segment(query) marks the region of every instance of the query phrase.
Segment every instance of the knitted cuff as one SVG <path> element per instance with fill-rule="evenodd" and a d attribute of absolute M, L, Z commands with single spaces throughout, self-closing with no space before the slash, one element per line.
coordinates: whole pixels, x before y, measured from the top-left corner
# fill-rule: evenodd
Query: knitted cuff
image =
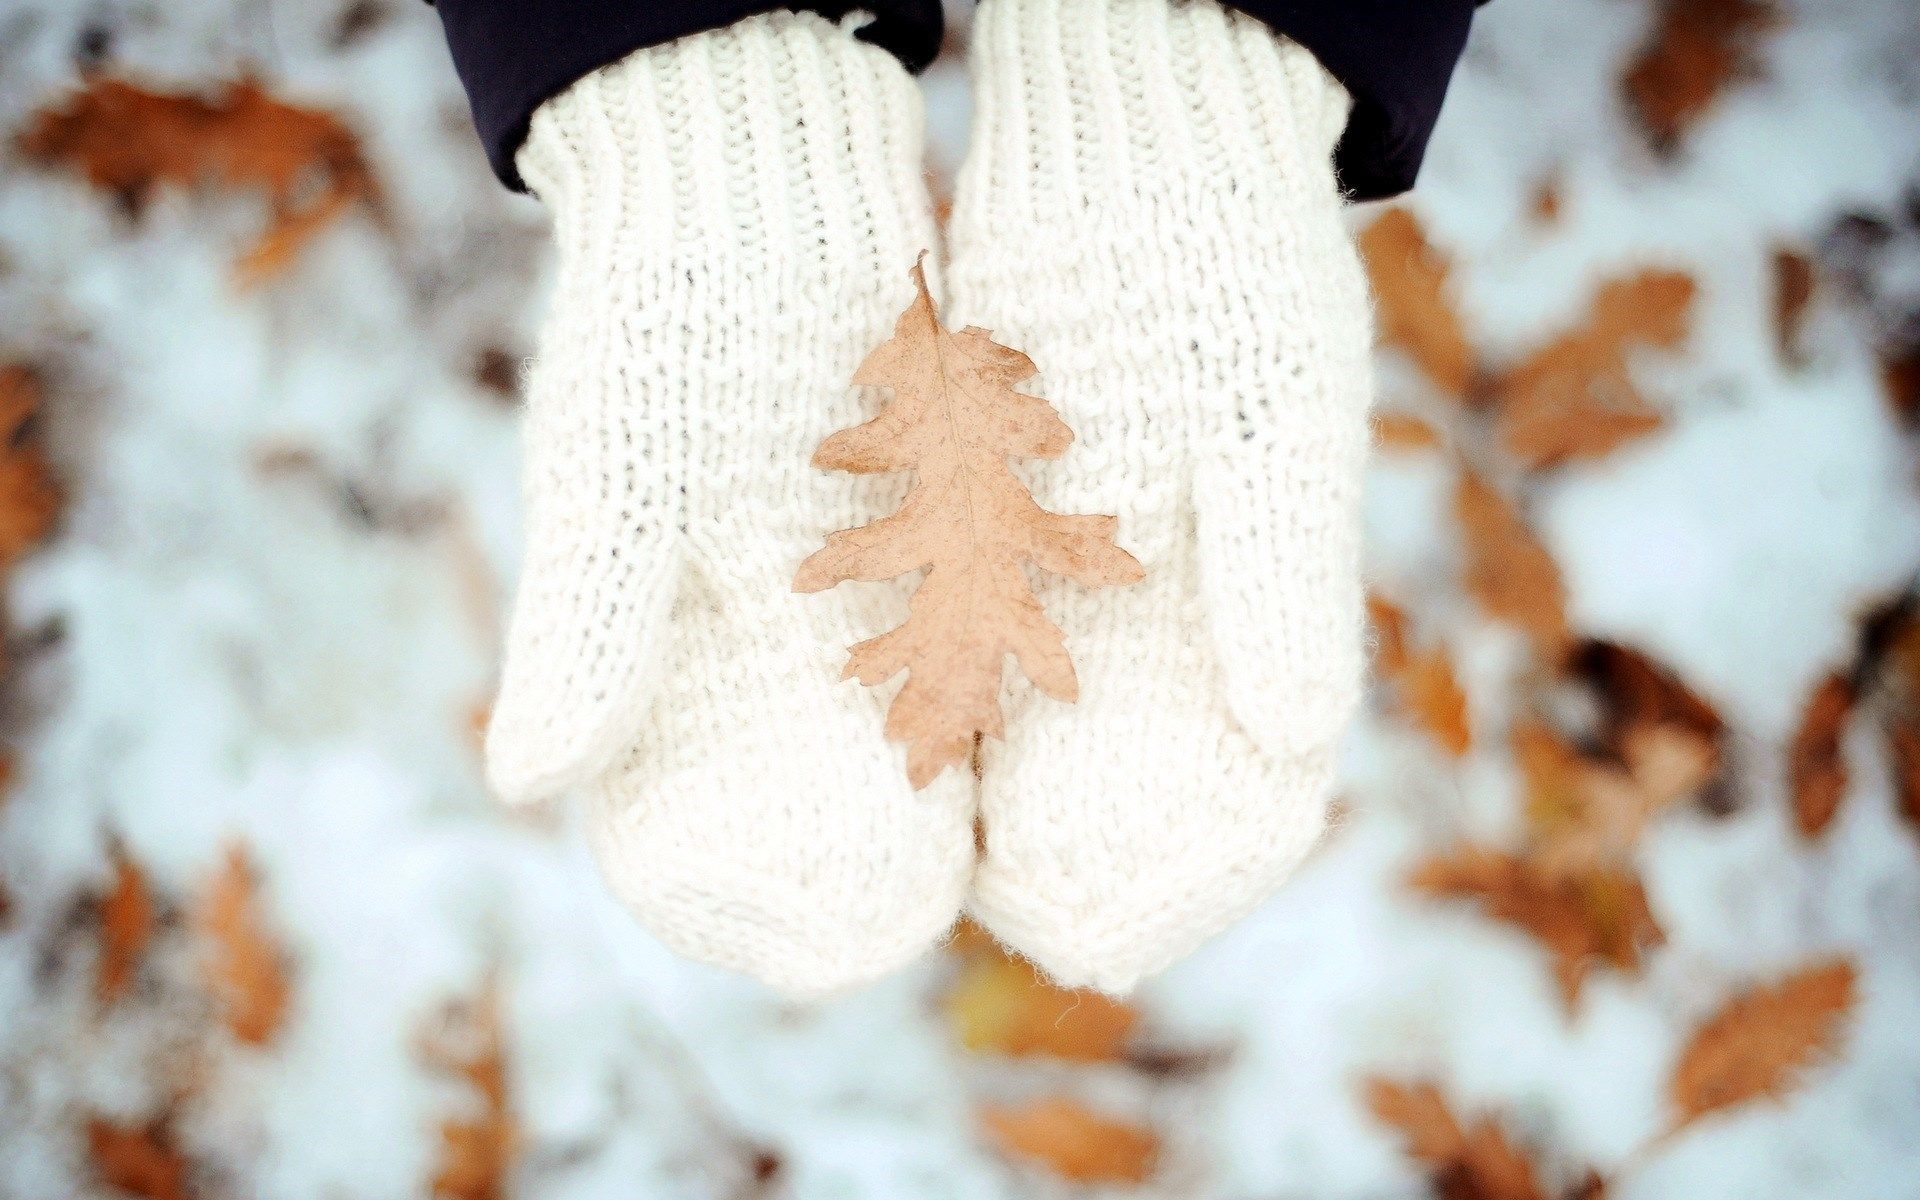
<path fill-rule="evenodd" d="M 584 77 L 538 109 L 516 163 L 527 184 L 553 208 L 563 270 L 620 273 L 639 263 L 725 262 L 748 270 L 906 270 L 925 235 L 920 94 L 897 59 L 816 13 L 781 11 L 642 50 Z"/>
<path fill-rule="evenodd" d="M 1350 107 L 1347 93 L 1307 51 L 1252 18 L 1208 0 L 983 0 L 972 32 L 978 131 L 955 205 L 955 241 L 984 238 L 1005 221 L 1077 220 L 1122 208 L 1159 204 L 1178 191 L 1285 213 L 1304 198 L 1333 197 L 1332 155 Z"/>

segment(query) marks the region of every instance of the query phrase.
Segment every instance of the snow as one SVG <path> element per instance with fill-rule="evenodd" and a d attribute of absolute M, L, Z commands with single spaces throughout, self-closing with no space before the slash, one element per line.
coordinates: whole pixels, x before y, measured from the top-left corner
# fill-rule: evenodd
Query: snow
<path fill-rule="evenodd" d="M 0 929 L 0 1197 L 89 1195 L 78 1114 L 141 1116 L 165 1098 L 192 1011 L 191 963 L 170 924 L 237 840 L 260 868 L 268 917 L 294 962 L 294 1011 L 270 1049 L 217 1045 L 204 1089 L 183 1105 L 183 1141 L 241 1196 L 420 1196 L 460 1090 L 421 1064 L 420 1039 L 446 1004 L 501 979 L 515 1111 L 527 1138 L 516 1194 L 584 1199 L 748 1195 L 755 1154 L 777 1153 L 788 1193 L 809 1199 L 968 1200 L 1055 1194 L 1063 1187 L 989 1153 L 972 1125 L 977 1102 L 1065 1087 L 1162 1124 L 1173 1158 L 1147 1195 L 1360 1198 L 1420 1195 L 1420 1175 L 1359 1104 L 1364 1074 L 1434 1075 L 1465 1108 L 1499 1108 L 1557 1169 L 1600 1166 L 1624 1199 L 1920 1198 L 1920 859 L 1871 738 L 1849 739 L 1854 784 L 1832 831 L 1809 847 L 1786 819 L 1777 753 L 1817 679 L 1847 662 L 1861 614 L 1909 582 L 1920 562 L 1915 449 L 1880 399 L 1867 337 L 1884 317 L 1828 293 L 1815 302 L 1807 362 L 1789 370 L 1773 354 L 1767 265 L 1776 244 L 1812 245 L 1845 212 L 1896 212 L 1920 165 L 1920 16 L 1902 0 L 1794 0 L 1756 83 L 1731 93 L 1669 164 L 1651 158 L 1618 103 L 1613 82 L 1645 31 L 1646 9 L 1624 0 L 1508 0 L 1484 11 L 1413 206 L 1456 268 L 1461 309 L 1477 345 L 1498 363 L 1576 321 L 1600 280 L 1656 264 L 1700 280 L 1699 324 L 1686 352 L 1634 364 L 1672 429 L 1542 484 L 1528 510 L 1566 574 L 1576 627 L 1646 649 L 1713 702 L 1732 726 L 1742 794 L 1730 818 L 1678 813 L 1652 830 L 1639 858 L 1669 942 L 1640 981 L 1597 970 L 1576 1018 L 1566 1018 L 1537 946 L 1466 911 L 1417 902 L 1400 883 L 1422 849 L 1511 826 L 1514 783 L 1496 745 L 1457 766 L 1377 717 L 1355 732 L 1346 761 L 1352 815 L 1289 889 L 1143 992 L 1155 1043 L 1218 1054 L 1218 1067 L 1169 1078 L 969 1057 L 952 1041 L 935 1004 L 950 963 L 940 955 L 856 997 L 806 1009 L 666 952 L 603 894 L 570 815 L 503 813 L 483 795 L 470 716 L 486 699 L 518 547 L 515 413 L 472 376 L 481 352 L 525 353 L 550 270 L 541 211 L 488 177 L 429 8 L 397 2 L 357 41 L 335 45 L 344 2 L 99 4 L 0 1 L 0 116 L 10 127 L 75 84 L 74 48 L 97 22 L 112 69 L 171 86 L 199 86 L 251 66 L 283 94 L 344 112 L 385 186 L 384 230 L 356 217 L 321 237 L 282 281 L 237 291 L 231 267 L 263 220 L 258 204 L 162 191 L 136 220 L 73 180 L 11 163 L 0 180 L 0 357 L 41 365 L 52 397 L 41 425 L 70 490 L 62 532 L 9 585 L 16 786 L 0 804 L 0 882 L 13 907 Z M 1739 1110 L 1642 1156 L 1665 1121 L 1663 1081 L 1684 1033 L 1735 989 L 1840 950 L 1861 963 L 1863 999 L 1844 1057 L 1782 1103 Z M 1455 651 L 1483 722 L 1511 711 L 1515 646 L 1458 595 L 1443 461 L 1404 455 L 1375 465 L 1368 513 L 1373 575 Z M 109 829 L 172 907 L 136 1002 L 95 1014 L 89 948 L 72 936 L 75 906 L 109 878 Z M 936 170 L 949 184 L 966 136 L 966 74 L 950 56 L 928 76 Z M 1529 221 L 1528 200 L 1551 177 L 1565 196 L 1553 229 Z M 1912 286 L 1890 271 L 1878 290 L 1911 303 Z"/>

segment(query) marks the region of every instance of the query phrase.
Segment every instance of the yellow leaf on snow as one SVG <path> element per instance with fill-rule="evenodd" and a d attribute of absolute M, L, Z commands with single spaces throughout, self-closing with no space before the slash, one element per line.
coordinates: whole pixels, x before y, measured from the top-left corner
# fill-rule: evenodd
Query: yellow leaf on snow
<path fill-rule="evenodd" d="M 1836 960 L 1807 966 L 1772 984 L 1738 994 L 1698 1028 L 1680 1054 L 1669 1085 L 1669 1098 L 1675 1112 L 1671 1129 L 1676 1131 L 1707 1115 L 1756 1100 L 1781 1098 L 1818 1061 L 1834 1056 L 1857 1000 L 1855 967 L 1846 960 Z"/>
<path fill-rule="evenodd" d="M 966 1049 L 1090 1062 L 1121 1060 L 1138 1023 L 1140 1015 L 1131 1006 L 1096 992 L 1064 990 L 1041 977 L 1030 965 L 995 948 L 968 953 L 944 1006 L 948 1021 Z"/>
<path fill-rule="evenodd" d="M 875 419 L 828 436 L 813 455 L 815 467 L 864 474 L 914 471 L 915 482 L 898 512 L 855 529 L 839 531 L 799 566 L 793 585 L 798 592 L 816 592 L 850 580 L 881 581 L 926 568 L 903 625 L 852 647 L 845 674 L 873 687 L 905 671 L 909 677 L 888 710 L 886 736 L 908 743 L 909 778 L 922 788 L 944 769 L 968 763 L 976 737 L 1003 732 L 999 697 L 1004 661 L 1010 653 L 1041 692 L 1064 702 L 1078 698 L 1078 682 L 1062 631 L 1044 613 L 1023 568 L 1028 563 L 1091 588 L 1124 585 L 1144 577 L 1140 563 L 1114 543 L 1118 519 L 1105 515 L 1066 515 L 1042 509 L 1008 465 L 1009 456 L 1055 459 L 1065 454 L 1074 436 L 1048 402 L 1015 390 L 1037 370 L 1028 356 L 992 341 L 988 331 L 973 326 L 955 333 L 941 327 L 920 264 L 910 272 L 917 292 L 889 338 L 855 372 L 854 383 L 889 388 L 893 397 Z"/>
<path fill-rule="evenodd" d="M 1071 1098 L 1055 1096 L 1019 1106 L 986 1106 L 979 1116 L 989 1139 L 1002 1153 L 1039 1163 L 1060 1177 L 1074 1182 L 1132 1184 L 1143 1182 L 1152 1174 L 1160 1149 L 1158 1136 L 1146 1128 L 1095 1113 Z"/>

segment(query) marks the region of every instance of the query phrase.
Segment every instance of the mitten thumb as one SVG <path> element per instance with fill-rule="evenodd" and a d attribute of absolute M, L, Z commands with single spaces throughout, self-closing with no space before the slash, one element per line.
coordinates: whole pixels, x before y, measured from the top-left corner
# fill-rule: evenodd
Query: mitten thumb
<path fill-rule="evenodd" d="M 502 680 L 486 736 L 485 755 L 489 785 L 504 802 L 519 804 L 546 798 L 601 774 L 633 739 L 649 701 L 680 576 L 681 540 L 674 532 L 623 527 L 616 506 L 580 508 L 582 498 L 567 490 L 531 487 L 527 554 L 505 648 Z"/>

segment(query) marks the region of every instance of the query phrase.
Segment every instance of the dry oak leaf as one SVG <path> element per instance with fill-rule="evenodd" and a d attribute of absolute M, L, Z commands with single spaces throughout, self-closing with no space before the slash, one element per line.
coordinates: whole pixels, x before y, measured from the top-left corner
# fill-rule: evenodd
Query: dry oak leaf
<path fill-rule="evenodd" d="M 123 994 L 134 977 L 140 959 L 157 928 L 156 906 L 144 872 L 117 842 L 109 849 L 114 881 L 98 902 L 101 943 L 101 953 L 96 981 L 96 994 L 102 1005 L 111 1005 Z"/>
<path fill-rule="evenodd" d="M 1797 1084 L 1811 1066 L 1834 1055 L 1857 999 L 1856 970 L 1848 960 L 1837 959 L 1805 967 L 1769 986 L 1756 987 L 1733 998 L 1697 1029 L 1680 1054 L 1668 1086 L 1674 1113 L 1669 1135 L 1705 1116 L 1760 1099 L 1776 1099 Z"/>
<path fill-rule="evenodd" d="M 43 399 L 38 379 L 31 370 L 18 364 L 0 365 L 0 577 L 47 535 L 57 514 L 60 498 L 50 470 L 37 443 L 25 434 L 26 425 L 38 413 Z"/>
<path fill-rule="evenodd" d="M 1584 321 L 1499 375 L 1493 385 L 1496 433 L 1501 446 L 1529 470 L 1601 456 L 1661 429 L 1665 419 L 1635 390 L 1629 370 L 1629 354 L 1640 348 L 1672 349 L 1688 336 L 1696 287 L 1691 277 L 1678 272 L 1649 270 L 1602 284 Z"/>
<path fill-rule="evenodd" d="M 97 1177 L 110 1187 L 143 1200 L 192 1200 L 193 1193 L 189 1186 L 190 1166 L 177 1144 L 169 1120 L 163 1117 L 137 1125 L 125 1125 L 94 1116 L 86 1122 L 87 1155 Z"/>
<path fill-rule="evenodd" d="M 849 580 L 878 581 L 926 568 L 903 625 L 851 648 L 845 675 L 873 687 L 906 670 L 909 678 L 888 711 L 886 735 L 907 743 L 909 777 L 917 789 L 947 767 L 968 762 L 977 735 L 1003 733 L 999 694 L 1004 659 L 1010 652 L 1041 691 L 1064 702 L 1078 698 L 1077 678 L 1060 629 L 1044 613 L 1022 568 L 1026 562 L 1089 587 L 1124 585 L 1144 577 L 1140 563 L 1113 542 L 1118 520 L 1110 515 L 1061 515 L 1041 508 L 1008 466 L 1008 456 L 1054 459 L 1064 454 L 1074 435 L 1048 403 L 1014 388 L 1037 370 L 1028 356 L 992 341 L 988 331 L 972 326 L 955 333 L 941 328 L 919 263 L 911 271 L 916 293 L 890 339 L 874 350 L 854 374 L 854 383 L 889 388 L 894 396 L 875 419 L 828 436 L 812 457 L 815 467 L 859 473 L 915 472 L 915 482 L 898 512 L 858 528 L 833 533 L 798 569 L 793 589 L 813 593 Z"/>
<path fill-rule="evenodd" d="M 1517 723 L 1510 734 L 1510 743 L 1523 788 L 1522 808 L 1527 821 L 1530 857 L 1551 874 L 1563 874 L 1619 860 L 1634 843 L 1651 812 L 1626 773 L 1590 759 L 1545 722 L 1528 718 Z"/>
<path fill-rule="evenodd" d="M 1895 812 L 1913 827 L 1920 830 L 1920 612 L 1920 595 L 1909 595 L 1882 618 L 1869 624 L 1863 658 L 1881 699 L 1880 730 L 1885 742 L 1892 778 Z"/>
<path fill-rule="evenodd" d="M 1097 992 L 1065 990 L 1046 980 L 1023 960 L 1013 958 L 997 947 L 968 954 L 943 1005 L 949 1023 L 967 1050 L 996 1052 L 1018 1056 L 1043 1056 L 1082 1062 L 1121 1061 L 1140 1019 L 1133 1007 Z"/>
<path fill-rule="evenodd" d="M 1818 280 L 1814 264 L 1805 253 L 1787 246 L 1775 246 L 1772 257 L 1772 271 L 1774 290 L 1774 327 L 1776 347 L 1783 361 L 1796 364 L 1803 358 L 1802 333 L 1807 311 L 1815 292 Z"/>
<path fill-rule="evenodd" d="M 1407 413 L 1388 412 L 1375 414 L 1372 420 L 1373 444 L 1384 451 L 1392 453 L 1411 453 L 1444 448 L 1445 443 L 1441 433 L 1424 419 Z"/>
<path fill-rule="evenodd" d="M 1411 645 L 1408 618 L 1403 608 L 1377 593 L 1370 592 L 1366 598 L 1369 627 L 1373 636 L 1373 658 L 1376 671 L 1383 676 L 1394 676 L 1404 671 L 1409 659 Z"/>
<path fill-rule="evenodd" d="M 1408 881 L 1417 890 L 1437 898 L 1473 900 L 1492 918 L 1527 932 L 1548 951 L 1561 997 L 1570 1012 L 1577 1006 L 1583 985 L 1596 959 L 1630 975 L 1641 970 L 1644 951 L 1665 938 L 1650 908 L 1638 875 L 1625 866 L 1599 866 L 1576 873 L 1560 872 L 1521 856 L 1489 847 L 1467 845 L 1418 863 Z"/>
<path fill-rule="evenodd" d="M 979 1116 L 989 1139 L 1002 1153 L 1036 1161 L 1063 1178 L 1074 1182 L 1137 1184 L 1150 1177 L 1159 1154 L 1159 1138 L 1147 1128 L 1094 1113 L 1074 1099 L 1056 1096 L 1017 1106 L 985 1106 Z"/>
<path fill-rule="evenodd" d="M 1476 359 L 1450 295 L 1451 264 L 1430 242 L 1415 215 L 1405 207 L 1393 207 L 1374 220 L 1360 235 L 1359 244 L 1371 285 L 1381 341 L 1404 352 L 1444 394 L 1464 400 L 1476 372 Z"/>
<path fill-rule="evenodd" d="M 1465 554 L 1464 583 L 1467 590 L 1491 618 L 1513 625 L 1528 635 L 1543 662 L 1558 663 L 1570 642 L 1565 587 L 1558 564 L 1508 500 L 1477 474 L 1463 473 L 1455 495 L 1455 515 L 1461 527 Z"/>
<path fill-rule="evenodd" d="M 1911 348 L 1901 352 L 1884 354 L 1881 364 L 1881 379 L 1887 402 L 1896 418 L 1909 427 L 1920 425 L 1920 348 Z"/>
<path fill-rule="evenodd" d="M 1775 24 L 1779 10 L 1773 0 L 1663 0 L 1647 41 L 1625 72 L 1622 82 L 1626 99 L 1659 148 L 1669 147 L 1709 109 L 1727 85 L 1750 76 L 1757 66 L 1754 53 L 1757 37 Z"/>
<path fill-rule="evenodd" d="M 1588 869 L 1623 862 L 1638 843 L 1648 824 L 1667 807 L 1698 790 L 1711 776 L 1717 761 L 1715 747 L 1687 731 L 1671 724 L 1651 725 L 1632 731 L 1625 763 L 1612 762 L 1581 749 L 1543 721 L 1527 718 L 1517 723 L 1509 736 L 1523 787 L 1523 806 L 1529 829 L 1529 858 L 1550 874 L 1577 874 Z"/>
<path fill-rule="evenodd" d="M 1711 747 L 1716 770 L 1724 723 L 1712 705 L 1689 688 L 1675 673 L 1634 648 L 1619 643 L 1591 640 L 1583 642 L 1569 657 L 1568 669 L 1591 689 L 1602 710 L 1601 747 L 1622 762 L 1632 763 L 1640 752 L 1633 744 L 1654 729 L 1668 729 L 1691 736 Z"/>
<path fill-rule="evenodd" d="M 1802 837 L 1812 839 L 1824 832 L 1837 814 L 1849 780 L 1841 742 L 1856 699 L 1854 685 L 1844 675 L 1830 675 L 1815 689 L 1788 747 L 1787 760 L 1790 793 L 1795 825 Z"/>
<path fill-rule="evenodd" d="M 137 209 L 157 184 L 263 190 L 274 212 L 270 227 L 235 266 L 243 286 L 282 271 L 315 235 L 333 222 L 353 201 L 372 201 L 378 193 L 354 135 L 331 113 L 278 100 L 252 79 L 232 82 L 212 96 L 152 91 L 128 81 L 104 76 L 92 79 L 61 106 L 39 113 L 17 141 L 22 151 L 33 160 L 73 167 L 97 188 L 119 194 Z"/>
<path fill-rule="evenodd" d="M 1497 1120 L 1485 1114 L 1464 1126 L 1441 1091 L 1430 1082 L 1403 1083 L 1376 1077 L 1365 1081 L 1365 1102 L 1375 1117 L 1400 1132 L 1406 1140 L 1408 1154 L 1430 1169 L 1436 1193 L 1444 1200 L 1546 1200 L 1547 1195 L 1529 1158 L 1513 1143 Z"/>
<path fill-rule="evenodd" d="M 255 1045 L 265 1044 L 283 1025 L 292 995 L 281 950 L 268 932 L 261 909 L 258 875 L 242 844 L 230 844 L 221 866 L 197 906 L 193 922 L 205 946 L 204 962 L 207 984 L 224 1025 L 240 1041 Z"/>
<path fill-rule="evenodd" d="M 1894 777 L 1896 810 L 1909 824 L 1920 830 L 1920 722 L 1909 715 L 1906 719 L 1890 718 L 1886 723 L 1885 730 Z"/>
<path fill-rule="evenodd" d="M 1434 646 L 1411 652 L 1400 680 L 1401 703 L 1418 724 L 1452 757 L 1463 757 L 1471 748 L 1473 739 L 1469 699 L 1457 676 L 1453 663 L 1443 647 Z"/>
<path fill-rule="evenodd" d="M 468 1087 L 474 1104 L 471 1113 L 442 1121 L 440 1153 L 431 1184 L 435 1200 L 505 1200 L 513 1171 L 524 1141 L 511 1105 L 498 980 L 488 979 L 475 1001 L 449 1006 L 444 1029 L 426 1045 L 426 1056 L 433 1065 L 452 1074 Z"/>
<path fill-rule="evenodd" d="M 1459 682 L 1454 666 L 1443 646 L 1416 648 L 1412 645 L 1407 616 L 1399 606 L 1377 594 L 1369 594 L 1367 604 L 1375 641 L 1375 662 L 1380 678 L 1393 686 L 1394 699 L 1409 718 L 1454 757 L 1463 756 L 1473 745 L 1469 699 Z"/>

